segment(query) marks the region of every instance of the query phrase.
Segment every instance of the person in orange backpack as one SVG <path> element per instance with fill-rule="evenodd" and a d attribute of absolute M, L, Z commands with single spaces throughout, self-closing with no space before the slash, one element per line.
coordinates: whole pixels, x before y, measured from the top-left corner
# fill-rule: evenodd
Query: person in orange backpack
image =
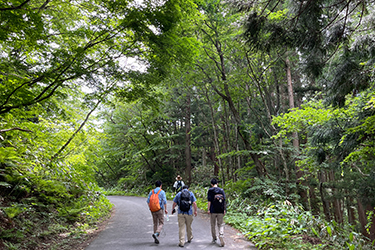
<path fill-rule="evenodd" d="M 167 206 L 167 201 L 165 192 L 162 189 L 162 182 L 159 180 L 155 182 L 155 184 L 156 188 L 150 191 L 147 201 L 149 207 L 153 218 L 153 222 L 154 232 L 152 235 L 156 244 L 159 244 L 159 240 L 158 238 L 163 227 L 164 223 L 164 213 L 168 215 Z"/>

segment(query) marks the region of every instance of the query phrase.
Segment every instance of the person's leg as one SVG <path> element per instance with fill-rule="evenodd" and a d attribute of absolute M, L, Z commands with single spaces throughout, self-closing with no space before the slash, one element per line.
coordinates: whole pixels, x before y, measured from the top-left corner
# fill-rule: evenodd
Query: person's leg
<path fill-rule="evenodd" d="M 164 223 L 164 210 L 160 209 L 160 210 L 156 212 L 156 215 L 158 224 L 157 226 L 156 233 L 159 233 L 159 235 L 163 227 Z"/>
<path fill-rule="evenodd" d="M 222 246 L 226 245 L 225 244 L 224 239 L 224 214 L 217 214 L 217 225 L 219 229 L 219 238 Z"/>
<path fill-rule="evenodd" d="M 219 237 L 224 237 L 224 214 L 217 214 L 217 224 L 219 231 Z"/>
<path fill-rule="evenodd" d="M 184 214 L 178 214 L 178 218 L 179 234 L 179 244 L 180 246 L 184 246 L 185 240 L 185 219 Z"/>
<path fill-rule="evenodd" d="M 154 242 L 157 244 L 159 244 L 157 229 L 158 223 L 158 217 L 157 212 L 152 212 L 153 222 L 153 230 L 154 234 L 153 232 L 152 237 L 154 238 Z"/>
<path fill-rule="evenodd" d="M 211 228 L 212 240 L 213 242 L 217 240 L 216 231 L 216 220 L 217 214 L 215 213 L 211 213 L 210 216 Z"/>
<path fill-rule="evenodd" d="M 193 239 L 192 229 L 193 215 L 185 215 L 186 219 L 186 224 L 187 238 L 189 242 Z"/>
<path fill-rule="evenodd" d="M 157 216 L 156 212 L 150 212 L 152 213 L 153 223 L 153 232 L 156 233 L 158 224 Z"/>

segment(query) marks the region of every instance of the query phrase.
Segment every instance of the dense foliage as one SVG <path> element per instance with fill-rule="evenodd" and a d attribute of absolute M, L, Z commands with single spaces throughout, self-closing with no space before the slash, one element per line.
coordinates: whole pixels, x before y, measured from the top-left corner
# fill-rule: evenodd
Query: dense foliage
<path fill-rule="evenodd" d="M 83 225 L 102 217 L 110 208 L 99 187 L 116 192 L 145 193 L 157 178 L 162 180 L 165 188 L 170 187 L 178 173 L 194 188 L 203 204 L 210 178 L 217 177 L 227 192 L 230 204 L 226 222 L 238 227 L 262 249 L 370 249 L 375 241 L 374 211 L 375 191 L 375 145 L 374 72 L 375 66 L 374 3 L 370 1 L 271 1 L 204 0 L 198 1 L 67 1 L 53 2 L 13 0 L 0 4 L 0 22 L 5 29 L 0 30 L 0 216 L 3 232 L 0 237 L 8 247 L 31 247 L 21 239 L 31 234 L 28 228 L 18 228 L 26 219 L 45 218 L 52 213 L 62 229 L 77 221 Z"/>
<path fill-rule="evenodd" d="M 144 93 L 164 76 L 172 64 L 176 53 L 182 53 L 180 48 L 170 49 L 164 44 L 175 42 L 176 26 L 184 14 L 189 12 L 190 1 L 170 1 L 166 3 L 150 1 L 65 1 L 12 0 L 0 2 L 0 210 L 0 249 L 63 249 L 64 241 L 69 249 L 75 249 L 67 242 L 94 226 L 109 213 L 111 206 L 97 183 L 96 176 L 102 134 L 92 118 L 114 92 L 121 90 L 134 98 L 141 96 L 148 97 Z M 126 90 L 127 82 L 132 90 Z M 129 83 L 133 79 L 133 89 Z"/>

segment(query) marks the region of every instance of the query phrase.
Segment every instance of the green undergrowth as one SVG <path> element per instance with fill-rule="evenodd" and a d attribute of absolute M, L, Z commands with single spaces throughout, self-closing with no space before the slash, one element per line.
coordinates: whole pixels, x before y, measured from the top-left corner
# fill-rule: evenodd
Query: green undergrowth
<path fill-rule="evenodd" d="M 346 249 L 352 250 L 357 249 L 361 249 L 365 250 L 374 248 L 365 237 L 356 231 L 354 226 L 337 224 L 335 221 L 328 222 L 318 216 L 313 216 L 310 211 L 305 211 L 299 204 L 293 204 L 287 200 L 279 201 L 252 200 L 241 196 L 229 188 L 226 188 L 226 194 L 228 199 L 227 212 L 225 218 L 225 222 L 230 225 L 239 230 L 260 249 L 280 250 L 282 249 L 295 250 Z M 197 198 L 197 204 L 200 209 L 207 211 L 207 203 L 206 198 L 208 187 L 197 187 L 193 191 Z"/>
<path fill-rule="evenodd" d="M 288 201 L 271 203 L 267 205 L 262 204 L 260 205 L 253 204 L 249 201 L 242 201 L 231 200 L 229 207 L 228 212 L 225 218 L 226 222 L 240 230 L 260 249 L 358 249 L 373 249 L 361 235 L 354 231 L 353 227 L 343 225 L 339 225 L 333 221 L 327 222 L 317 216 L 313 216 L 309 211 L 304 211 L 301 206 L 292 204 Z M 256 211 L 254 215 L 250 215 L 252 210 Z"/>
<path fill-rule="evenodd" d="M 129 190 L 124 190 L 117 187 L 109 189 L 108 189 L 104 191 L 103 192 L 104 195 L 109 196 L 139 196 L 143 197 L 146 196 L 145 191 L 141 188 L 133 188 Z"/>
<path fill-rule="evenodd" d="M 16 249 L 75 249 L 75 246 L 86 239 L 90 233 L 94 231 L 99 223 L 106 219 L 110 214 L 112 205 L 104 195 L 99 192 L 88 192 L 78 197 L 70 197 L 70 201 L 55 203 L 49 203 L 43 202 L 37 197 L 24 198 L 16 202 L 11 199 L 2 199 L 0 206 L 0 249 L 7 249 L 11 250 Z"/>

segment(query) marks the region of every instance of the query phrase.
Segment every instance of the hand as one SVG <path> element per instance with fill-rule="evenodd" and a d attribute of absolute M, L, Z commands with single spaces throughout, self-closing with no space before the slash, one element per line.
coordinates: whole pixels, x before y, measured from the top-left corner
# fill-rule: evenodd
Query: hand
<path fill-rule="evenodd" d="M 168 212 L 165 208 L 165 214 L 168 214 Z"/>
<path fill-rule="evenodd" d="M 195 218 L 197 215 L 197 211 L 195 211 L 194 214 Z"/>
<path fill-rule="evenodd" d="M 172 216 L 176 211 L 175 207 L 172 211 Z"/>

